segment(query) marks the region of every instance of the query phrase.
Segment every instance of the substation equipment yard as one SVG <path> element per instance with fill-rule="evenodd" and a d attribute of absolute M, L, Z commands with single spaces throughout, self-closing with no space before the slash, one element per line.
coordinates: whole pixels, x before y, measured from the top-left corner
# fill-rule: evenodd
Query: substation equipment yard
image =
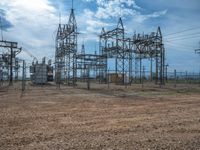
<path fill-rule="evenodd" d="M 45 58 L 41 63 L 37 61 L 28 66 L 23 59 L 21 60 L 16 57 L 24 48 L 19 48 L 16 42 L 0 41 L 1 47 L 9 49 L 9 53 L 2 53 L 0 56 L 0 72 L 1 76 L 0 101 L 0 149 L 104 149 L 183 149 L 192 149 L 196 150 L 200 149 L 200 74 L 181 73 L 176 71 L 168 73 L 165 61 L 165 50 L 162 38 L 162 33 L 159 26 L 156 32 L 148 34 L 135 34 L 130 37 L 126 37 L 125 31 L 122 19 L 120 17 L 116 28 L 108 31 L 103 28 L 99 36 L 99 51 L 92 54 L 86 54 L 84 44 L 80 53 L 77 49 L 78 34 L 74 11 L 72 8 L 70 15 L 68 24 L 59 24 L 56 37 L 55 66 L 49 61 L 46 65 Z M 149 71 L 143 67 L 142 60 L 149 60 L 150 66 Z M 109 60 L 114 61 L 114 70 L 109 69 Z M 30 71 L 30 78 L 27 77 L 28 68 Z"/>

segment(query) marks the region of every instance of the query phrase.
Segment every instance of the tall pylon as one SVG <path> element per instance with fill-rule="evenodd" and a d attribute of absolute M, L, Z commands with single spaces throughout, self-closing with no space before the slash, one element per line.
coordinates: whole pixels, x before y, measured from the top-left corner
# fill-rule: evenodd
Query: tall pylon
<path fill-rule="evenodd" d="M 57 65 L 56 66 L 56 71 L 60 77 L 61 78 L 65 77 L 64 78 L 68 85 L 74 85 L 76 84 L 77 70 L 76 62 L 77 48 L 77 25 L 74 11 L 73 4 L 73 0 L 72 1 L 72 7 L 70 11 L 70 15 L 69 18 L 68 23 L 63 25 L 60 23 L 59 24 L 57 32 L 56 45 L 56 51 L 55 60 Z M 59 66 L 60 64 L 60 68 Z"/>

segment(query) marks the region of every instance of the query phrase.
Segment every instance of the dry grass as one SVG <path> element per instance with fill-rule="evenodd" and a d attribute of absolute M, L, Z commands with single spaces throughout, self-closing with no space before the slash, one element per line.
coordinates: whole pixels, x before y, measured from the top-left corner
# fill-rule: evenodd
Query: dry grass
<path fill-rule="evenodd" d="M 106 85 L 99 85 L 93 84 L 90 91 L 83 89 L 86 85 L 82 85 L 82 88 L 62 87 L 58 89 L 54 86 L 28 86 L 26 91 L 22 97 L 19 88 L 13 88 L 6 90 L 0 92 L 0 149 L 4 150 L 7 149 L 88 149 L 156 149 L 200 149 L 200 87 L 189 88 L 184 86 L 177 89 L 170 87 L 161 88 L 155 87 L 147 87 L 141 88 L 141 85 L 134 85 L 129 87 L 110 85 L 109 90 Z"/>

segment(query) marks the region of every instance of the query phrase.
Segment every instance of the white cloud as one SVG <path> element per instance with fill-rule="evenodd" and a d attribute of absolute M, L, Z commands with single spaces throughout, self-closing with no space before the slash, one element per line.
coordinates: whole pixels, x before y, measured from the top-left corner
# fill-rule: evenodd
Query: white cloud
<path fill-rule="evenodd" d="M 161 11 L 155 12 L 149 15 L 146 16 L 150 17 L 155 18 L 166 14 L 167 12 L 167 10 L 165 10 Z"/>
<path fill-rule="evenodd" d="M 108 27 L 113 25 L 113 20 L 117 20 L 120 17 L 124 18 L 124 21 L 128 16 L 133 24 L 141 24 L 145 21 L 152 18 L 157 18 L 157 17 L 165 15 L 167 12 L 167 10 L 153 12 L 148 14 L 142 14 L 141 11 L 144 10 L 144 9 L 137 5 L 135 1 L 136 0 L 88 0 L 90 1 L 85 0 L 83 0 L 88 2 L 95 1 L 97 5 L 97 9 L 98 10 L 94 11 L 87 9 L 84 12 L 84 18 L 86 18 L 87 30 L 88 32 L 92 32 L 97 31 L 100 33 L 100 29 L 103 27 Z M 130 28 L 132 29 L 132 24 Z"/>
<path fill-rule="evenodd" d="M 77 21 L 79 25 L 81 25 L 79 29 L 81 30 L 80 33 L 82 33 L 78 36 L 84 37 L 84 41 L 96 41 L 100 40 L 98 38 L 99 33 L 101 32 L 101 28 L 104 27 L 108 27 L 113 25 L 114 24 L 103 21 L 100 19 L 99 19 L 95 16 L 95 12 L 92 12 L 92 11 L 88 9 L 84 9 L 84 13 L 79 16 L 77 16 Z"/>
<path fill-rule="evenodd" d="M 138 23 L 142 23 L 146 20 L 148 19 L 155 18 L 165 15 L 167 12 L 167 10 L 162 10 L 164 11 L 160 11 L 154 12 L 150 14 L 144 15 L 139 12 L 135 11 L 132 12 L 132 14 L 134 21 Z"/>
<path fill-rule="evenodd" d="M 84 0 L 82 1 L 91 2 L 95 0 L 93 0 Z"/>
<path fill-rule="evenodd" d="M 143 15 L 140 11 L 141 7 L 137 6 L 134 0 L 113 0 L 109 1 L 103 0 L 97 0 L 98 8 L 96 13 L 95 16 L 100 19 L 107 19 L 113 17 L 121 17 L 119 16 L 125 17 L 130 16 L 134 17 L 140 22 L 150 18 L 155 18 L 166 14 L 167 12 L 167 10 L 155 12 L 149 14 Z"/>
<path fill-rule="evenodd" d="M 5 0 L 0 0 L 0 8 L 3 8 L 6 12 L 6 18 L 12 23 L 14 27 L 10 29 L 5 35 L 8 39 L 19 42 L 23 46 L 39 57 L 43 57 L 44 51 L 48 51 L 47 55 L 48 54 L 54 54 L 54 40 L 52 37 L 53 32 L 56 30 L 57 26 L 58 18 L 56 14 L 62 10 L 56 10 L 49 0 L 12 0 L 12 2 Z M 110 18 L 118 18 L 121 14 L 123 18 L 130 15 L 134 17 L 136 21 L 141 22 L 147 19 L 152 17 L 156 17 L 163 14 L 160 12 L 156 12 L 152 14 L 143 15 L 138 11 L 142 8 L 136 4 L 134 0 L 98 0 L 83 0 L 88 2 L 95 1 L 97 5 L 97 10 L 93 11 L 85 8 L 83 14 L 76 15 L 79 30 L 86 35 L 85 41 L 98 41 L 98 35 L 101 31 L 101 27 L 108 27 L 114 25 Z M 63 23 L 67 23 L 66 18 L 61 18 L 65 20 Z M 56 1 L 56 3 L 60 3 L 60 1 Z M 61 4 L 59 4 L 59 9 L 60 9 Z"/>
<path fill-rule="evenodd" d="M 5 0 L 1 0 L 0 3 L 0 8 L 4 9 L 6 13 L 6 19 L 10 21 L 13 26 L 14 27 L 10 29 L 6 32 L 4 36 L 6 40 L 11 40 L 15 41 L 19 43 L 19 46 L 25 47 L 27 49 L 36 56 L 40 58 L 44 56 L 44 51 L 48 52 L 45 54 L 49 55 L 49 53 L 54 53 L 54 42 L 52 38 L 53 30 L 54 32 L 57 26 L 54 22 L 58 22 L 57 16 L 54 14 L 56 14 L 56 10 L 51 4 L 48 0 L 12 0 L 12 2 Z"/>

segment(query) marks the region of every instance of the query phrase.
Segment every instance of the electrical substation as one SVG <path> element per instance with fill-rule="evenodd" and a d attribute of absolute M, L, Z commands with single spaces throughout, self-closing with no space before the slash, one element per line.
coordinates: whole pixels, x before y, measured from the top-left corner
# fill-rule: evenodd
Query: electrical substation
<path fill-rule="evenodd" d="M 164 1 L 156 0 L 152 2 L 140 0 L 57 0 L 37 0 L 31 1 L 18 0 L 12 1 L 0 0 L 0 28 L 1 32 L 0 45 L 0 150 L 12 149 L 16 150 L 39 149 L 80 150 L 137 150 L 144 149 L 153 150 L 168 149 L 172 150 L 183 149 L 200 149 L 200 65 L 199 61 L 200 55 L 200 48 L 198 44 L 200 36 L 200 25 L 197 21 L 199 17 L 199 4 L 198 0 L 190 1 Z"/>

